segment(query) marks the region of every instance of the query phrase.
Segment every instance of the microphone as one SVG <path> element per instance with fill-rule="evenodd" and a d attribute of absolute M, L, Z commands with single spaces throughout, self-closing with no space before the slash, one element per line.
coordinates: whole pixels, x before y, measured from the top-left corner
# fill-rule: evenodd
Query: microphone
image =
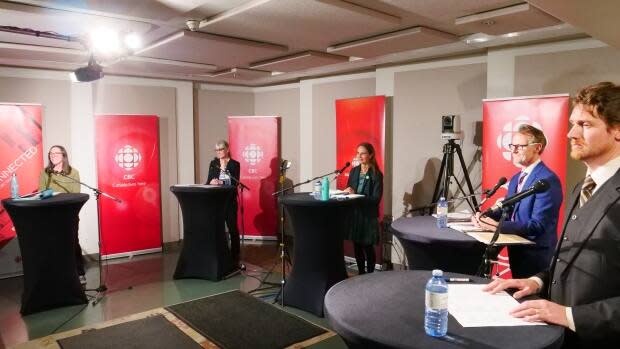
<path fill-rule="evenodd" d="M 529 196 L 539 193 L 547 191 L 549 188 L 549 184 L 546 180 L 542 179 L 535 182 L 531 187 L 516 194 L 502 201 L 497 203 L 492 207 L 486 210 L 481 216 L 487 216 L 494 213 L 498 213 L 502 208 L 504 206 L 510 206 L 520 201 Z"/>
<path fill-rule="evenodd" d="M 341 169 L 336 171 L 337 174 L 341 174 L 344 170 L 350 166 L 351 164 L 350 162 L 346 162 L 346 163 Z"/>
<path fill-rule="evenodd" d="M 486 195 L 487 198 L 493 196 L 499 188 L 507 182 L 507 181 L 506 177 L 501 177 L 498 181 L 496 185 L 491 189 L 488 189 L 482 192 Z"/>

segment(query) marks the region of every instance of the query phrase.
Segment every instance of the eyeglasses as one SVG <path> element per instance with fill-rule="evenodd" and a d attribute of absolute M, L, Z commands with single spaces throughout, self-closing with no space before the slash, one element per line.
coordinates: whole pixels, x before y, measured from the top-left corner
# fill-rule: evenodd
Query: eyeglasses
<path fill-rule="evenodd" d="M 50 156 L 55 155 L 63 155 L 63 153 L 61 152 L 49 152 L 49 154 Z"/>
<path fill-rule="evenodd" d="M 224 151 L 227 149 L 225 148 L 217 148 L 215 149 L 216 153 L 218 151 Z"/>
<path fill-rule="evenodd" d="M 512 151 L 514 152 L 515 151 L 523 150 L 527 147 L 533 145 L 542 144 L 540 143 L 530 143 L 528 144 L 508 144 L 508 148 Z"/>

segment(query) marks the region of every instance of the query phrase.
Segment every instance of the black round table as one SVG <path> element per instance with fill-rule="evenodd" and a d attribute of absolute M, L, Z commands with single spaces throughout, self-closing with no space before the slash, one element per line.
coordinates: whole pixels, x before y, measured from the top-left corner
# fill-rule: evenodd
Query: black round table
<path fill-rule="evenodd" d="M 189 278 L 195 278 L 219 281 L 234 270 L 237 266 L 234 266 L 225 231 L 225 211 L 227 206 L 231 201 L 236 189 L 234 186 L 190 185 L 175 185 L 170 187 L 171 192 L 177 197 L 182 212 L 184 237 L 182 248 L 174 275 L 174 279 Z"/>
<path fill-rule="evenodd" d="M 348 279 L 333 286 L 325 296 L 325 308 L 326 318 L 332 327 L 345 341 L 350 348 L 490 348 L 509 349 L 558 348 L 562 345 L 564 329 L 556 325 L 542 326 L 478 327 L 464 328 L 449 314 L 448 334 L 442 338 L 437 338 L 426 335 L 424 329 L 425 293 L 425 284 L 431 276 L 431 271 L 391 271 L 364 275 Z M 468 277 L 479 283 L 485 283 L 489 280 L 462 274 L 446 273 L 446 277 Z"/>
<path fill-rule="evenodd" d="M 290 306 L 310 312 L 318 316 L 323 316 L 323 303 L 325 294 L 331 286 L 347 277 L 344 261 L 343 240 L 354 209 L 361 202 L 361 198 L 341 200 L 331 199 L 327 201 L 316 200 L 308 193 L 297 193 L 280 197 L 280 203 L 284 205 L 291 222 L 295 236 L 293 267 L 285 285 L 282 297 L 284 305 Z"/>
<path fill-rule="evenodd" d="M 436 219 L 432 216 L 401 217 L 391 224 L 391 231 L 399 240 L 406 254 L 410 269 L 426 270 L 439 269 L 446 271 L 475 275 L 480 266 L 483 261 L 483 256 L 486 246 L 482 243 L 460 231 L 448 228 L 439 229 L 436 225 Z"/>
<path fill-rule="evenodd" d="M 7 211 L 15 227 L 21 251 L 24 276 L 24 287 L 22 295 L 21 313 L 25 315 L 57 307 L 87 303 L 86 297 L 79 280 L 76 261 L 75 252 L 79 222 L 78 214 L 85 202 L 89 199 L 89 195 L 76 193 L 63 193 L 44 200 L 14 200 L 8 199 L 2 200 L 2 204 Z"/>

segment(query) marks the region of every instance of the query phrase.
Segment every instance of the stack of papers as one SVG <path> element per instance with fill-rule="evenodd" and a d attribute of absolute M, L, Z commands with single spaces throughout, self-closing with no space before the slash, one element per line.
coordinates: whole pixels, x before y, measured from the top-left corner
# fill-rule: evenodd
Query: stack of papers
<path fill-rule="evenodd" d="M 448 287 L 448 312 L 464 327 L 516 326 L 547 325 L 542 322 L 528 322 L 510 315 L 510 311 L 516 307 L 519 303 L 511 296 L 505 292 L 501 292 L 496 294 L 491 294 L 481 291 L 484 285 L 476 284 L 463 285 L 451 284 Z"/>
<path fill-rule="evenodd" d="M 535 243 L 520 236 L 512 234 L 500 234 L 494 245 L 530 245 Z M 469 232 L 466 234 L 485 244 L 489 245 L 493 236 L 494 232 Z"/>

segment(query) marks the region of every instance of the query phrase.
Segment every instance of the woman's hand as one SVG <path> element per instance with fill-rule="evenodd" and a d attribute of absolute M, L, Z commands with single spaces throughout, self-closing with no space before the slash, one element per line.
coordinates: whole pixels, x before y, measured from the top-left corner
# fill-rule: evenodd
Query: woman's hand
<path fill-rule="evenodd" d="M 218 179 L 215 178 L 213 179 L 208 183 L 211 185 L 220 185 L 221 183 L 222 182 Z"/>
<path fill-rule="evenodd" d="M 349 194 L 355 194 L 355 191 L 352 189 L 354 188 L 348 187 L 343 190 L 343 191 L 348 193 Z"/>

